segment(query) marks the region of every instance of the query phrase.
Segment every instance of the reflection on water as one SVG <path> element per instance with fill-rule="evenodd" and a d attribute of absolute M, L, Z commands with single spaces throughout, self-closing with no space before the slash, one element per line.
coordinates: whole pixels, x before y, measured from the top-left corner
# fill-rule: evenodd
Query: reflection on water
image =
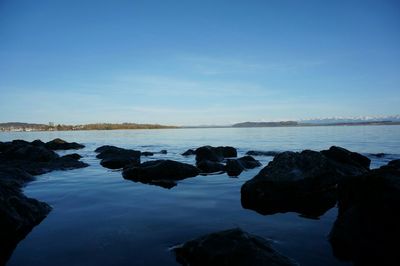
<path fill-rule="evenodd" d="M 85 144 L 86 148 L 77 152 L 84 156 L 83 161 L 91 164 L 88 168 L 66 171 L 58 171 L 39 176 L 37 181 L 31 183 L 24 189 L 27 195 L 49 203 L 54 208 L 50 215 L 19 244 L 8 264 L 15 265 L 176 265 L 175 259 L 168 249 L 175 244 L 212 232 L 237 227 L 254 234 L 273 240 L 277 249 L 303 265 L 346 265 L 333 257 L 327 236 L 337 215 L 336 208 L 331 209 L 318 220 L 306 219 L 294 213 L 279 214 L 263 216 L 253 211 L 242 209 L 240 201 L 240 188 L 243 183 L 254 176 L 261 168 L 245 171 L 237 178 L 230 178 L 225 174 L 194 177 L 179 181 L 179 185 L 170 190 L 122 179 L 120 171 L 108 170 L 100 166 L 94 150 L 101 145 L 107 144 L 140 150 L 158 151 L 164 149 L 168 150 L 168 154 L 156 154 L 152 157 L 142 157 L 143 160 L 168 159 L 194 164 L 194 157 L 179 155 L 188 149 L 204 145 L 230 145 L 238 148 L 238 155 L 242 156 L 249 150 L 278 150 L 325 149 L 334 144 L 360 153 L 387 153 L 396 158 L 400 152 L 400 126 L 370 126 L 363 127 L 260 128 L 147 130 L 123 131 L 53 132 L 0 133 L 0 141 L 19 138 L 27 140 L 41 139 L 47 141 L 56 137 Z M 386 157 L 371 156 L 373 168 L 386 163 Z M 264 166 L 272 157 L 258 156 Z"/>

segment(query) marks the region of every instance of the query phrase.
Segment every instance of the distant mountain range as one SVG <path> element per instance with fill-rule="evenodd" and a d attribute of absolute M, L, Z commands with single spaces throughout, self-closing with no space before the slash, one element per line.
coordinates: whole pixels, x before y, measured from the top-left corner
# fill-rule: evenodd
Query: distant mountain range
<path fill-rule="evenodd" d="M 299 123 L 322 124 L 343 123 L 352 123 L 373 122 L 387 121 L 394 122 L 400 122 L 400 115 L 395 115 L 391 116 L 373 116 L 351 117 L 341 117 L 323 118 L 307 119 L 298 121 Z"/>
<path fill-rule="evenodd" d="M 330 125 L 335 126 L 358 125 L 400 125 L 400 115 L 396 115 L 394 116 L 358 117 L 342 118 L 344 117 L 324 118 L 308 119 L 304 120 L 294 121 L 267 122 L 245 122 L 233 124 L 232 127 L 274 127 L 297 126 L 325 126 Z"/>

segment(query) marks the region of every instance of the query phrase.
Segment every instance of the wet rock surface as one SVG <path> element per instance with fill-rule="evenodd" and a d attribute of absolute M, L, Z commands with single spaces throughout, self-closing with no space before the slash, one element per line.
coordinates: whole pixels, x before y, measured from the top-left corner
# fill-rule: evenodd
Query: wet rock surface
<path fill-rule="evenodd" d="M 127 179 L 148 184 L 152 184 L 161 186 L 166 188 L 170 188 L 177 185 L 175 181 L 180 180 L 191 177 L 197 176 L 200 172 L 198 168 L 192 165 L 171 160 L 156 160 L 152 161 L 148 161 L 143 163 L 138 166 L 128 167 L 123 170 L 123 177 Z"/>
<path fill-rule="evenodd" d="M 201 173 L 217 173 L 224 172 L 225 170 L 225 165 L 222 164 L 222 163 L 206 160 L 202 160 L 195 165 L 201 170 Z"/>
<path fill-rule="evenodd" d="M 15 140 L 10 142 L 1 142 L 0 145 L 0 265 L 5 264 L 18 243 L 31 231 L 33 227 L 39 224 L 47 215 L 51 211 L 51 207 L 46 203 L 27 197 L 22 193 L 21 188 L 28 182 L 34 180 L 33 175 L 37 175 L 49 172 L 55 170 L 65 170 L 86 167 L 88 165 L 80 161 L 81 156 L 77 154 L 72 154 L 60 156 L 52 150 L 48 148 L 44 142 L 37 140 L 30 142 L 19 140 Z"/>
<path fill-rule="evenodd" d="M 79 155 L 76 154 L 60 156 L 58 154 L 42 145 L 39 145 L 37 140 L 31 143 L 29 142 L 17 140 L 17 141 L 8 142 L 2 147 L 2 151 L 0 153 L 0 167 L 14 167 L 25 171 L 33 175 L 43 174 L 55 170 L 65 170 L 81 168 L 89 166 L 86 163 L 79 161 Z"/>
<path fill-rule="evenodd" d="M 226 146 L 220 146 L 216 147 L 208 146 L 204 146 L 200 147 L 195 150 L 196 156 L 196 162 L 200 162 L 204 160 L 219 162 L 223 161 L 226 158 L 237 157 L 237 152 L 235 148 L 234 147 Z"/>
<path fill-rule="evenodd" d="M 255 159 L 251 156 L 246 156 L 236 159 L 227 159 L 226 166 L 226 170 L 228 175 L 231 176 L 239 176 L 244 170 L 248 169 L 252 169 L 261 166 L 261 163 Z"/>
<path fill-rule="evenodd" d="M 58 138 L 57 138 L 53 140 L 46 143 L 45 142 L 45 147 L 52 150 L 64 150 L 77 149 L 81 149 L 85 147 L 84 145 L 74 142 L 68 142 Z"/>
<path fill-rule="evenodd" d="M 338 216 L 330 233 L 329 237 L 335 256 L 341 259 L 354 261 L 354 265 L 397 265 L 400 260 L 400 255 L 398 251 L 398 241 L 400 234 L 400 160 L 396 160 L 391 162 L 387 165 L 360 176 L 354 178 L 342 180 L 338 186 Z"/>
<path fill-rule="evenodd" d="M 183 265 L 201 266 L 205 265 L 216 266 L 245 266 L 272 265 L 277 266 L 282 265 L 298 265 L 295 261 L 281 254 L 274 249 L 269 241 L 257 236 L 249 234 L 238 228 L 218 232 L 203 236 L 180 245 L 173 248 L 177 261 Z"/>
<path fill-rule="evenodd" d="M 323 214 L 329 209 L 335 205 L 337 198 L 336 184 L 343 179 L 360 175 L 368 172 L 370 160 L 365 156 L 337 147 L 332 147 L 328 150 L 320 152 L 308 150 L 300 152 L 284 152 L 279 154 L 264 168 L 252 179 L 246 182 L 241 189 L 241 201 L 244 208 L 252 209 L 262 214 L 271 214 L 279 212 L 287 212 L 292 211 L 297 212 L 305 216 L 316 218 Z"/>
<path fill-rule="evenodd" d="M 130 166 L 138 166 L 140 163 L 140 157 L 142 153 L 139 151 L 134 150 L 121 148 L 114 146 L 105 145 L 100 147 L 94 151 L 98 153 L 96 157 L 101 159 L 100 164 L 104 167 L 111 169 L 119 169 Z"/>

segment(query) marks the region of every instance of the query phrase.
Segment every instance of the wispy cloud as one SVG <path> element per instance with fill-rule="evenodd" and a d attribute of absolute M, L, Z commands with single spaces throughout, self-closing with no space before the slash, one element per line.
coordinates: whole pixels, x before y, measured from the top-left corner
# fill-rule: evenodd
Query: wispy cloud
<path fill-rule="evenodd" d="M 177 57 L 179 62 L 186 65 L 201 74 L 206 75 L 216 75 L 225 74 L 246 73 L 273 72 L 289 72 L 305 70 L 306 69 L 318 67 L 326 63 L 321 60 L 297 60 L 293 59 L 289 61 L 280 60 L 254 59 L 245 58 L 247 59 L 231 58 L 213 57 L 205 56 L 183 55 Z"/>

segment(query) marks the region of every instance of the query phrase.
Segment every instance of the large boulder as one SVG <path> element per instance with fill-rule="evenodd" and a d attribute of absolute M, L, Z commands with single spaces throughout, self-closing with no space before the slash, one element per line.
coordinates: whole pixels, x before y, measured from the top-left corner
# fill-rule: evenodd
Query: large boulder
<path fill-rule="evenodd" d="M 106 145 L 99 147 L 94 151 L 98 153 L 97 158 L 102 159 L 100 163 L 103 167 L 114 169 L 118 169 L 130 166 L 138 166 L 140 163 L 140 157 L 142 153 L 138 151 L 130 149 L 126 149 L 113 146 Z"/>
<path fill-rule="evenodd" d="M 226 146 L 213 147 L 211 146 L 203 146 L 198 148 L 197 148 L 195 152 L 196 154 L 196 162 L 200 162 L 204 160 L 207 160 L 216 162 L 220 162 L 224 160 L 226 158 L 237 157 L 237 152 L 235 148 L 234 147 Z"/>
<path fill-rule="evenodd" d="M 261 163 L 257 160 L 255 159 L 251 156 L 246 156 L 236 159 L 228 159 L 226 165 L 226 170 L 228 175 L 231 176 L 237 176 L 241 174 L 244 170 L 248 169 L 252 169 L 261 166 Z"/>
<path fill-rule="evenodd" d="M 266 265 L 281 266 L 298 265 L 295 261 L 281 254 L 273 248 L 270 242 L 260 237 L 246 233 L 239 228 L 235 228 L 206 235 L 177 246 L 173 248 L 177 260 L 180 264 L 190 266 L 256 266 Z"/>
<path fill-rule="evenodd" d="M 305 216 L 312 217 L 319 217 L 336 204 L 336 184 L 341 180 L 348 177 L 361 175 L 369 171 L 365 160 L 358 154 L 352 153 L 342 148 L 338 151 L 335 147 L 333 150 L 344 154 L 351 155 L 351 160 L 348 158 L 338 160 L 328 151 L 329 157 L 325 155 L 327 152 L 318 152 L 309 150 L 305 150 L 301 152 L 284 152 L 279 154 L 264 168 L 252 179 L 246 182 L 241 189 L 241 201 L 244 208 L 252 209 L 263 214 L 271 214 L 279 212 L 287 212 L 291 211 L 298 212 Z"/>
<path fill-rule="evenodd" d="M 68 142 L 59 138 L 57 138 L 53 140 L 48 142 L 45 144 L 46 148 L 53 150 L 64 150 L 77 149 L 81 149 L 85 147 L 84 145 L 74 142 Z"/>
<path fill-rule="evenodd" d="M 335 256 L 344 260 L 352 260 L 355 265 L 380 265 L 387 266 L 398 265 L 400 259 L 400 255 L 398 251 L 398 241 L 400 237 L 400 160 L 391 162 L 387 165 L 358 177 L 342 180 L 338 186 L 338 216 L 330 233 L 329 237 Z"/>
<path fill-rule="evenodd" d="M 152 161 L 148 161 L 143 163 L 139 166 L 129 167 L 123 170 L 123 178 L 148 184 L 153 184 L 158 185 L 169 188 L 175 186 L 177 180 L 181 180 L 187 178 L 197 176 L 200 172 L 198 168 L 189 164 L 179 162 L 170 160 L 156 160 Z"/>

